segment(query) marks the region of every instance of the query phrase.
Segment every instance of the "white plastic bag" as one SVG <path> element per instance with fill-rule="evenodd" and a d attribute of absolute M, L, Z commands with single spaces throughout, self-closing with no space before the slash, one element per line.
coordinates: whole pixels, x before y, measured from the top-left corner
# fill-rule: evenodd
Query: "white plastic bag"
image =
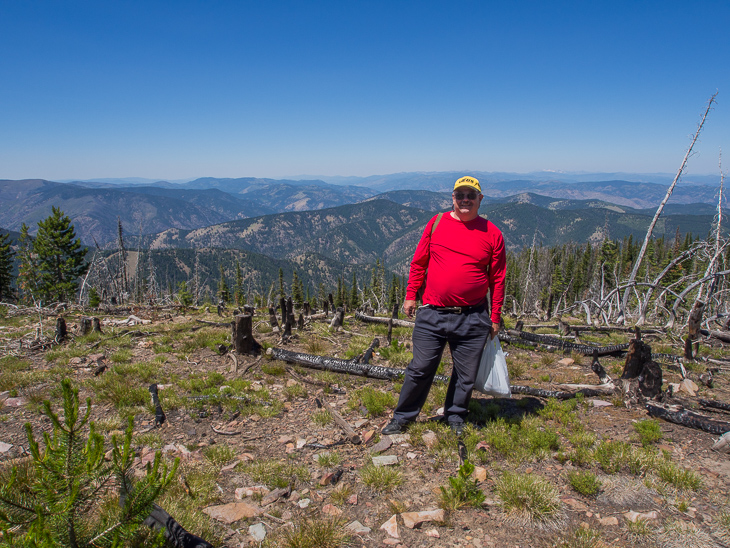
<path fill-rule="evenodd" d="M 511 397 L 509 378 L 505 356 L 500 345 L 499 338 L 496 336 L 492 338 L 488 337 L 486 344 L 481 357 L 479 368 L 476 379 L 474 389 L 485 394 Z"/>

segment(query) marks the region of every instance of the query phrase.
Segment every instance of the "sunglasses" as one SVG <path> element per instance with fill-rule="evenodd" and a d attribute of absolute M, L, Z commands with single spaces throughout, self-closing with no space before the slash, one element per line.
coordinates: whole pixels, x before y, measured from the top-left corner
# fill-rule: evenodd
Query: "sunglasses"
<path fill-rule="evenodd" d="M 478 194 L 475 192 L 464 193 L 460 192 L 454 192 L 453 194 L 454 198 L 458 201 L 466 199 L 470 200 L 474 200 L 477 198 Z"/>

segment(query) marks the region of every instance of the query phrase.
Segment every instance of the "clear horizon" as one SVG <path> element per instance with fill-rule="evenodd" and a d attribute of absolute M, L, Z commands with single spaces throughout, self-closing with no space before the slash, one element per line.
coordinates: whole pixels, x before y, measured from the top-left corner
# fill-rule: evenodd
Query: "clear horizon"
<path fill-rule="evenodd" d="M 160 180 L 251 177 L 284 178 L 296 173 L 332 177 L 358 177 L 405 172 L 573 172 L 676 173 L 711 95 L 719 93 L 685 175 L 719 175 L 720 150 L 730 148 L 730 110 L 723 94 L 730 96 L 730 45 L 724 34 L 730 20 L 730 4 L 721 1 L 575 2 L 372 2 L 364 3 L 275 1 L 267 3 L 228 0 L 206 4 L 188 1 L 115 1 L 95 3 L 73 0 L 66 2 L 4 2 L 0 30 L 0 102 L 4 107 L 0 147 L 0 178 L 56 180 L 135 177 Z"/>

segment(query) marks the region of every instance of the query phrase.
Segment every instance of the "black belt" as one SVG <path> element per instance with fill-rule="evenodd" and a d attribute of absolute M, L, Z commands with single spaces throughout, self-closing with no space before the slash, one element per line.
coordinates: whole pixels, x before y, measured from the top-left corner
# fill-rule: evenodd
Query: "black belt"
<path fill-rule="evenodd" d="M 464 306 L 439 306 L 427 304 L 426 307 L 439 311 L 448 313 L 463 314 L 475 311 L 482 311 L 485 307 L 485 302 L 476 305 Z"/>

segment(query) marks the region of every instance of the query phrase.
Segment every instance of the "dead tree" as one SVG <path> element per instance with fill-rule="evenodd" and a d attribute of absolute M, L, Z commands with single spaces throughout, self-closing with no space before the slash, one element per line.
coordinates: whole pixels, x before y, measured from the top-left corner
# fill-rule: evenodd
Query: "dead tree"
<path fill-rule="evenodd" d="M 279 328 L 278 322 L 274 307 L 270 306 L 269 309 L 269 317 L 270 325 L 274 330 L 278 330 Z"/>
<path fill-rule="evenodd" d="M 715 101 L 717 95 L 717 91 L 709 101 L 705 112 L 679 169 L 664 198 L 658 207 L 647 231 L 644 242 L 627 281 L 627 286 L 624 291 L 619 312 L 620 315 L 617 323 L 625 323 L 627 314 L 627 307 L 631 288 L 633 285 L 647 248 L 654 228 L 663 210 L 682 174 L 707 117 Z"/>
<path fill-rule="evenodd" d="M 280 304 L 281 318 L 281 324 L 283 325 L 287 323 L 287 322 L 286 299 L 284 297 L 280 297 L 279 306 Z"/>
<path fill-rule="evenodd" d="M 59 343 L 62 342 L 66 339 L 67 335 L 67 326 L 64 317 L 58 317 L 56 323 L 55 341 Z"/>
<path fill-rule="evenodd" d="M 329 327 L 336 330 L 343 326 L 345 313 L 344 308 L 337 308 Z"/>
<path fill-rule="evenodd" d="M 369 363 L 375 349 L 379 347 L 380 343 L 379 338 L 374 338 L 372 342 L 362 355 L 357 359 L 358 363 L 368 364 Z"/>
<path fill-rule="evenodd" d="M 234 347 L 237 354 L 256 354 L 260 353 L 261 345 L 255 341 L 252 332 L 252 316 L 244 314 L 236 316 L 232 324 L 232 338 Z"/>
<path fill-rule="evenodd" d="M 358 320 L 367 323 L 374 323 L 387 324 L 392 321 L 392 325 L 399 327 L 408 327 L 413 328 L 415 325 L 415 323 L 410 321 L 402 320 L 391 318 L 387 318 L 374 316 L 370 316 L 360 312 L 356 312 L 354 316 Z"/>

